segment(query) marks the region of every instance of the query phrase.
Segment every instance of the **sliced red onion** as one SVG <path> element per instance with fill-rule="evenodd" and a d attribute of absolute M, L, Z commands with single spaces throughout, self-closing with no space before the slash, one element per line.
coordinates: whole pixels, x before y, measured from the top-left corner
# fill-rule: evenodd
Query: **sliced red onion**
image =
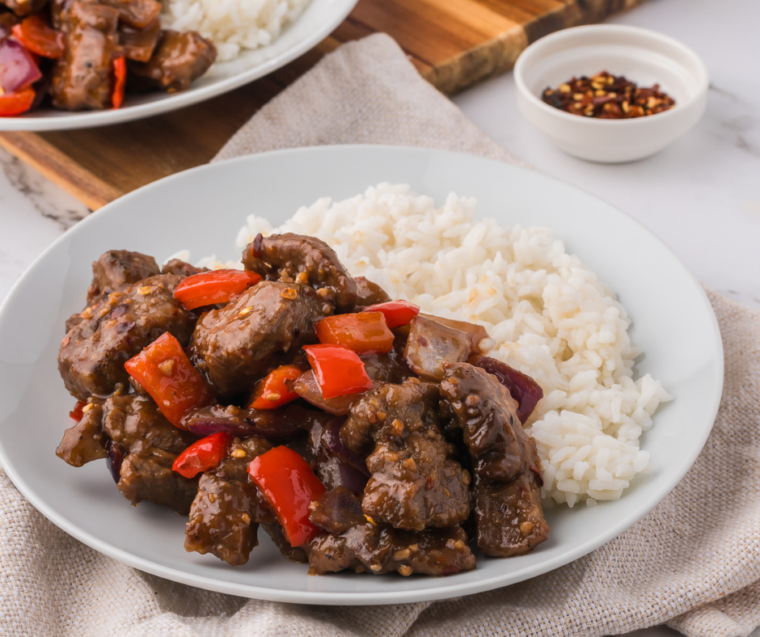
<path fill-rule="evenodd" d="M 6 94 L 33 83 L 42 78 L 42 74 L 29 52 L 19 43 L 9 38 L 0 42 L 0 87 Z"/>
<path fill-rule="evenodd" d="M 357 492 L 345 485 L 340 485 L 327 492 L 315 503 L 309 517 L 311 522 L 329 533 L 340 534 L 347 532 L 353 527 L 365 524 L 366 520 L 362 509 L 361 492 Z"/>
<path fill-rule="evenodd" d="M 212 419 L 200 419 L 187 421 L 187 429 L 194 435 L 200 438 L 219 432 L 225 432 L 242 438 L 259 434 L 243 423 L 230 423 Z"/>
<path fill-rule="evenodd" d="M 315 419 L 326 419 L 325 415 L 305 409 L 297 405 L 291 405 L 285 409 L 269 410 L 242 409 L 232 406 L 214 405 L 196 410 L 186 417 L 184 423 L 189 431 L 197 436 L 204 437 L 213 433 L 224 431 L 240 437 L 257 436 L 278 439 L 290 438 L 310 428 Z"/>
<path fill-rule="evenodd" d="M 425 379 L 440 380 L 444 379 L 444 370 L 443 365 L 448 362 L 453 363 L 465 361 L 472 351 L 472 335 L 459 329 L 450 327 L 432 318 L 420 315 L 412 319 L 410 332 L 404 354 L 405 362 L 413 372 Z"/>
<path fill-rule="evenodd" d="M 472 356 L 467 360 L 470 364 L 483 369 L 497 378 L 501 384 L 505 386 L 518 404 L 518 410 L 517 414 L 522 424 L 526 422 L 543 396 L 543 390 L 535 380 L 502 362 L 486 356 Z"/>
<path fill-rule="evenodd" d="M 314 373 L 313 369 L 301 375 L 295 382 L 293 386 L 293 391 L 306 401 L 328 413 L 337 416 L 343 416 L 348 414 L 352 405 L 362 394 L 354 394 L 328 399 L 324 398 Z"/>
<path fill-rule="evenodd" d="M 106 445 L 106 454 L 107 452 L 106 463 L 108 468 L 116 484 L 120 481 L 120 473 L 122 464 L 124 457 L 124 453 L 121 446 L 109 439 Z"/>
<path fill-rule="evenodd" d="M 470 337 L 471 341 L 471 354 L 478 354 L 482 351 L 487 351 L 492 347 L 494 343 L 483 326 L 467 322 L 421 313 L 420 316 L 438 323 L 447 327 L 467 333 Z"/>
<path fill-rule="evenodd" d="M 341 485 L 349 489 L 357 494 L 362 494 L 369 478 L 352 466 L 338 460 L 339 464 Z"/>
<path fill-rule="evenodd" d="M 336 418 L 331 420 L 326 427 L 322 437 L 323 442 L 328 451 L 348 466 L 352 467 L 364 476 L 369 477 L 370 473 L 366 464 L 366 458 L 359 455 L 353 452 L 346 447 L 341 440 L 340 435 L 340 429 L 345 419 Z"/>

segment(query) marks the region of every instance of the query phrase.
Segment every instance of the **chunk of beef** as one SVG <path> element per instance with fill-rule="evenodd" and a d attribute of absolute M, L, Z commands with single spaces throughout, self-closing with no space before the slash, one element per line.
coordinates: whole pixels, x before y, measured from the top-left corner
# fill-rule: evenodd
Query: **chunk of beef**
<path fill-rule="evenodd" d="M 550 529 L 544 518 L 541 503 L 539 461 L 534 440 L 523 430 L 517 415 L 517 404 L 497 378 L 484 370 L 465 363 L 445 364 L 446 377 L 441 384 L 440 393 L 455 422 L 463 430 L 463 438 L 470 451 L 475 477 L 473 494 L 478 546 L 485 554 L 502 557 L 524 554 L 546 539 Z"/>
<path fill-rule="evenodd" d="M 204 74 L 216 60 L 217 52 L 213 42 L 204 38 L 195 31 L 180 32 L 169 30 L 161 32 L 152 56 L 147 62 L 128 61 L 128 70 L 127 85 L 130 90 L 141 91 L 158 89 L 170 92 L 174 92 L 187 90 L 193 81 Z"/>
<path fill-rule="evenodd" d="M 424 383 L 415 378 L 410 378 L 401 385 L 380 385 L 364 393 L 351 409 L 350 415 L 340 432 L 341 439 L 348 449 L 360 454 L 372 451 L 379 430 L 396 420 L 406 424 L 408 432 L 421 428 L 437 428 L 439 422 L 438 411 L 438 403 L 439 399 L 437 386 L 430 383 Z"/>
<path fill-rule="evenodd" d="M 279 280 L 285 282 L 297 282 L 307 284 L 320 291 L 321 296 L 332 301 L 339 312 L 350 312 L 356 304 L 357 296 L 357 284 L 340 262 L 335 252 L 324 242 L 316 238 L 289 233 L 282 235 L 274 235 L 265 238 L 260 235 L 244 249 L 242 260 L 246 269 L 257 273 L 270 280 Z"/>
<path fill-rule="evenodd" d="M 113 62 L 119 51 L 117 35 L 118 11 L 108 6 L 80 1 L 76 1 L 70 7 L 63 20 L 63 30 L 67 36 L 67 44 L 64 56 L 56 61 L 53 70 L 51 90 L 54 107 L 73 111 L 89 109 L 103 109 L 112 107 L 113 81 Z"/>
<path fill-rule="evenodd" d="M 177 456 L 197 439 L 191 434 L 172 425 L 164 416 L 152 398 L 134 394 L 110 396 L 105 402 L 103 409 L 104 418 L 103 425 L 104 431 L 113 443 L 117 444 L 127 453 L 135 453 L 155 448 Z"/>
<path fill-rule="evenodd" d="M 197 274 L 208 271 L 208 268 L 199 268 L 194 266 L 179 259 L 172 259 L 162 266 L 161 271 L 162 274 L 171 274 L 183 277 L 184 278 Z"/>
<path fill-rule="evenodd" d="M 192 435 L 175 427 L 168 422 L 152 399 L 134 394 L 112 396 L 106 400 L 103 406 L 103 429 L 110 441 L 110 456 L 119 458 L 120 462 L 114 467 L 118 487 L 124 496 L 135 504 L 145 500 L 169 507 L 181 514 L 186 514 L 197 491 L 197 480 L 189 480 L 170 470 L 174 461 L 195 439 Z"/>
<path fill-rule="evenodd" d="M 96 261 L 92 263 L 93 279 L 88 290 L 87 305 L 91 306 L 100 301 L 105 300 L 112 292 L 123 292 L 134 284 L 161 273 L 154 258 L 138 252 L 132 252 L 124 250 L 111 250 L 106 252 Z"/>
<path fill-rule="evenodd" d="M 427 527 L 450 527 L 464 522 L 470 514 L 470 498 L 468 488 L 470 477 L 457 461 L 447 457 L 447 446 L 438 433 L 433 439 L 428 433 L 411 433 L 402 446 L 393 442 L 379 443 L 376 449 L 366 460 L 372 475 L 364 491 L 363 511 L 378 523 L 388 524 L 400 529 L 421 530 Z"/>
<path fill-rule="evenodd" d="M 528 468 L 535 461 L 531 454 L 530 439 L 522 428 L 517 415 L 517 404 L 508 391 L 495 377 L 484 370 L 466 363 L 444 364 L 445 377 L 440 386 L 440 396 L 447 400 L 455 417 L 455 424 L 462 428 L 464 441 L 468 448 L 472 459 L 474 473 L 489 480 L 507 481 Z"/>
<path fill-rule="evenodd" d="M 411 321 L 411 327 L 404 354 L 405 360 L 411 370 L 423 378 L 439 380 L 444 377 L 443 367 L 444 363 L 465 361 L 470 354 L 472 339 L 470 335 L 465 332 L 448 327 L 436 321 L 418 315 Z"/>
<path fill-rule="evenodd" d="M 248 479 L 247 466 L 257 456 L 269 450 L 272 446 L 263 438 L 253 437 L 231 447 L 229 456 L 213 471 L 203 474 L 200 479 L 198 492 L 192 505 L 186 529 L 185 549 L 189 552 L 210 553 L 233 566 L 247 563 L 251 551 L 258 544 L 257 533 L 259 523 L 275 524 L 273 513 L 260 496 L 254 484 Z"/>
<path fill-rule="evenodd" d="M 142 29 L 157 20 L 161 11 L 161 3 L 157 0 L 97 0 L 103 4 L 112 7 L 118 11 L 120 21 L 125 24 L 135 28 Z"/>
<path fill-rule="evenodd" d="M 493 482 L 476 477 L 473 491 L 475 519 L 477 527 L 477 546 L 485 554 L 498 557 L 508 557 L 525 554 L 547 539 L 550 529 L 543 515 L 539 477 L 535 471 L 529 470 L 520 473 L 517 477 L 508 482 Z"/>
<path fill-rule="evenodd" d="M 292 356 L 304 345 L 317 342 L 314 324 L 322 315 L 319 299 L 312 289 L 304 285 L 264 281 L 250 288 L 224 308 L 207 312 L 197 324 L 192 341 L 198 359 L 197 364 L 203 370 L 217 393 L 225 397 L 252 390 L 255 382 L 276 366 L 285 361 L 288 354 Z"/>
<path fill-rule="evenodd" d="M 155 0 L 82 0 L 90 4 L 98 4 L 107 5 L 117 11 L 121 26 L 131 24 L 137 26 L 144 27 L 156 20 L 160 11 L 160 3 Z M 62 29 L 66 18 L 72 5 L 77 0 L 49 0 L 52 26 L 56 29 Z M 42 3 L 42 0 L 35 0 Z"/>
<path fill-rule="evenodd" d="M 63 438 L 56 451 L 57 456 L 72 466 L 80 467 L 89 462 L 106 457 L 106 447 L 107 439 L 103 431 L 102 421 L 103 415 L 103 408 L 101 404 L 92 404 L 84 414 L 80 422 L 65 431 Z"/>
<path fill-rule="evenodd" d="M 120 470 L 120 479 L 117 485 L 122 494 L 135 505 L 144 500 L 150 501 L 172 509 L 181 515 L 187 515 L 198 490 L 198 479 L 189 480 L 171 470 L 177 455 L 155 448 L 148 448 L 147 450 L 128 454 L 123 460 Z"/>
<path fill-rule="evenodd" d="M 110 293 L 125 290 L 135 283 L 155 275 L 159 274 L 158 266 L 153 258 L 137 252 L 121 251 L 112 250 L 105 253 L 96 261 L 92 263 L 93 279 L 88 289 L 87 300 L 87 305 L 82 312 L 73 315 L 66 321 L 66 331 L 68 332 L 83 321 L 92 317 L 98 305 L 106 299 Z"/>
<path fill-rule="evenodd" d="M 123 23 L 119 27 L 119 41 L 125 56 L 129 60 L 140 62 L 148 62 L 152 55 L 159 40 L 160 28 L 160 19 L 156 18 L 153 22 L 142 28 L 133 27 Z"/>
<path fill-rule="evenodd" d="M 113 392 L 117 383 L 127 384 L 129 378 L 123 364 L 164 333 L 168 332 L 175 336 L 181 344 L 186 345 L 192 332 L 194 319 L 172 295 L 181 278 L 173 275 L 158 275 L 144 280 L 128 288 L 123 292 L 112 293 L 91 315 L 73 328 L 62 341 L 58 356 L 59 371 L 69 392 L 85 401 L 90 395 L 106 395 Z"/>
<path fill-rule="evenodd" d="M 9 8 L 16 16 L 23 17 L 30 15 L 39 11 L 44 7 L 48 0 L 0 0 L 0 4 L 2 4 Z"/>
<path fill-rule="evenodd" d="M 55 454 L 73 466 L 81 466 L 89 461 L 108 457 L 118 487 L 122 494 L 134 504 L 147 500 L 173 509 L 179 513 L 186 515 L 197 490 L 197 480 L 188 480 L 171 470 L 173 462 L 181 452 L 195 440 L 193 436 L 172 426 L 164 417 L 150 398 L 132 394 L 111 396 L 105 402 L 95 401 L 77 425 L 66 432 Z"/>
<path fill-rule="evenodd" d="M 426 529 L 420 532 L 404 531 L 365 523 L 354 526 L 340 535 L 326 533 L 315 536 L 306 547 L 311 572 L 318 575 L 350 569 L 360 573 L 367 572 L 378 575 L 396 571 L 406 577 L 414 573 L 437 576 L 443 576 L 474 569 L 476 562 L 475 557 L 467 544 L 467 536 L 460 526 L 443 529 Z"/>
<path fill-rule="evenodd" d="M 377 523 L 388 524 L 400 529 L 420 531 L 426 527 L 452 527 L 467 519 L 470 509 L 469 489 L 470 476 L 459 463 L 449 457 L 453 451 L 443 438 L 438 427 L 438 389 L 436 385 L 421 382 L 414 377 L 401 385 L 386 385 L 368 392 L 353 406 L 349 417 L 341 431 L 341 439 L 348 448 L 356 452 L 366 449 L 369 441 L 374 441 L 374 449 L 366 461 L 371 477 L 364 491 L 363 511 Z"/>
<path fill-rule="evenodd" d="M 254 522 L 249 512 L 254 506 L 248 492 L 242 484 L 229 481 L 212 473 L 206 473 L 201 476 L 197 493 L 190 509 L 189 521 L 186 526 L 185 548 L 188 552 L 211 553 L 232 566 L 247 564 L 252 549 L 258 545 L 257 534 L 258 524 Z"/>
<path fill-rule="evenodd" d="M 483 369 L 490 374 L 494 375 L 508 390 L 510 394 L 518 403 L 517 415 L 521 423 L 525 424 L 535 409 L 538 403 L 543 398 L 543 390 L 535 380 L 502 362 L 487 356 L 473 355 L 467 360 L 470 364 Z"/>
<path fill-rule="evenodd" d="M 392 300 L 390 296 L 384 291 L 382 287 L 366 278 L 361 276 L 355 278 L 357 289 L 356 305 L 363 307 L 384 303 Z"/>

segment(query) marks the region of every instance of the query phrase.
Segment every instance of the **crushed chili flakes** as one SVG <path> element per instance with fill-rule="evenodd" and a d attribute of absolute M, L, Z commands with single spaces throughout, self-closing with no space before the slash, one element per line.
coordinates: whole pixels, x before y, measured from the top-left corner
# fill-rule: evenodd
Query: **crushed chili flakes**
<path fill-rule="evenodd" d="M 647 89 L 638 87 L 636 83 L 629 81 L 623 76 L 615 76 L 603 70 L 590 78 L 586 76 L 574 77 L 556 89 L 546 88 L 542 95 L 542 100 L 549 105 L 574 115 L 604 119 L 625 119 L 649 116 L 671 109 L 675 104 L 675 100 L 660 90 L 659 83 Z"/>

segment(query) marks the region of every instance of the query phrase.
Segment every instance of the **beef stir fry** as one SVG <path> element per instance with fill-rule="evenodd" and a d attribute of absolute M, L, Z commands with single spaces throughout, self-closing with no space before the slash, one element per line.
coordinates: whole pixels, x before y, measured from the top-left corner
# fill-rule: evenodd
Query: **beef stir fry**
<path fill-rule="evenodd" d="M 12 116 L 34 110 L 48 98 L 55 108 L 72 111 L 120 108 L 127 92 L 162 91 L 173 92 L 185 90 L 215 62 L 217 53 L 213 43 L 194 31 L 181 32 L 160 29 L 161 4 L 158 0 L 5 0 L 0 0 L 0 116 Z"/>
<path fill-rule="evenodd" d="M 490 343 L 483 327 L 420 314 L 418 306 L 393 299 L 367 279 L 351 277 L 332 249 L 318 239 L 288 234 L 256 238 L 243 253 L 244 270 L 205 271 L 174 259 L 160 269 L 153 258 L 129 251 L 108 251 L 95 262 L 84 309 L 68 320 L 58 359 L 62 380 L 78 402 L 71 415 L 78 423 L 65 432 L 56 454 L 73 467 L 104 458 L 121 493 L 135 505 L 146 499 L 186 516 L 186 551 L 211 554 L 233 566 L 247 564 L 261 525 L 287 559 L 309 563 L 310 573 L 354 572 L 447 575 L 476 568 L 475 548 L 489 556 L 506 557 L 528 553 L 550 533 L 541 506 L 541 472 L 535 444 L 523 427 L 543 393 L 533 379 L 482 353 Z"/>

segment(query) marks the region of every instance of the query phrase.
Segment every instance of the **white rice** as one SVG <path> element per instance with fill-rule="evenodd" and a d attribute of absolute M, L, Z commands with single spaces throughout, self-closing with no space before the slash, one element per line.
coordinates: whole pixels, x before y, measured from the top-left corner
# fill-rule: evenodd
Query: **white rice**
<path fill-rule="evenodd" d="M 310 0 L 163 0 L 162 24 L 164 28 L 171 28 L 179 31 L 196 30 L 203 36 L 212 40 L 218 49 L 217 61 L 225 61 L 233 59 L 244 49 L 256 49 L 270 44 L 279 37 L 284 27 L 298 18 Z"/>
<path fill-rule="evenodd" d="M 634 381 L 632 367 L 639 350 L 632 345 L 627 331 L 631 322 L 612 289 L 606 286 L 546 228 L 501 227 L 493 218 L 476 221 L 476 200 L 451 194 L 443 206 L 438 208 L 431 197 L 413 193 L 408 186 L 382 184 L 348 200 L 334 203 L 328 197 L 300 210 L 282 226 L 273 229 L 266 219 L 250 215 L 236 242 L 241 249 L 258 234 L 292 232 L 317 236 L 331 245 L 354 276 L 364 276 L 382 286 L 393 298 L 405 298 L 421 306 L 424 312 L 475 322 L 485 326 L 496 344 L 488 354 L 537 379 L 545 394 L 528 424 L 543 463 L 544 495 L 571 507 L 584 499 L 591 507 L 599 500 L 618 500 L 635 475 L 648 469 L 649 453 L 640 449 L 640 436 L 652 426 L 652 416 L 660 403 L 671 398 L 660 383 L 648 374 Z M 212 258 L 204 260 L 204 265 L 223 266 Z"/>

